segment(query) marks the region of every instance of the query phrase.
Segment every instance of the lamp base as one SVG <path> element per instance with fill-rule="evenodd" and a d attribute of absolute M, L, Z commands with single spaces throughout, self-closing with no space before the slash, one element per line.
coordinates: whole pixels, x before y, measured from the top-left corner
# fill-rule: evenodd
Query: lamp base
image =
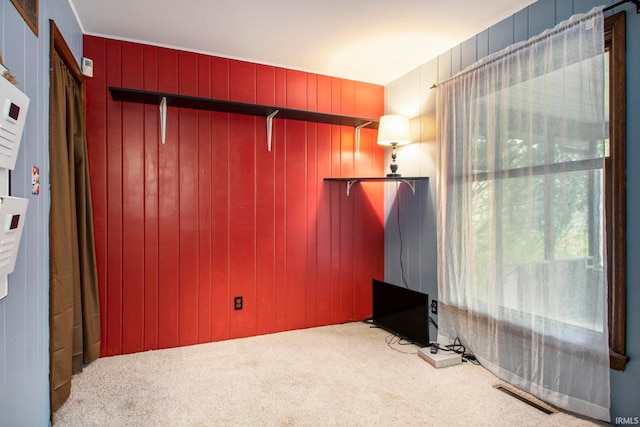
<path fill-rule="evenodd" d="M 385 176 L 389 177 L 401 177 L 401 174 L 397 173 L 390 173 Z"/>

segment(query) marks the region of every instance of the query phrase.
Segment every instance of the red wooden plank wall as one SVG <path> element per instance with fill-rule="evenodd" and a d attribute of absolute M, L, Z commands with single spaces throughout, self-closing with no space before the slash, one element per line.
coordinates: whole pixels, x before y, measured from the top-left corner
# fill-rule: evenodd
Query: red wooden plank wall
<path fill-rule="evenodd" d="M 113 355 L 214 341 L 363 319 L 371 314 L 371 278 L 384 278 L 383 186 L 376 184 L 359 184 L 347 198 L 344 183 L 324 183 L 323 177 L 383 174 L 383 149 L 375 144 L 376 130 L 362 129 L 360 154 L 356 154 L 354 128 L 275 119 L 272 152 L 267 152 L 265 118 L 169 107 L 166 144 L 160 145 L 158 107 L 112 101 L 107 86 L 141 89 L 375 118 L 383 113 L 383 87 L 292 70 L 85 35 L 83 53 L 94 61 L 94 77 L 87 80 L 87 129 L 102 317 L 102 355 Z M 234 296 L 243 296 L 244 310 L 233 311 Z"/>

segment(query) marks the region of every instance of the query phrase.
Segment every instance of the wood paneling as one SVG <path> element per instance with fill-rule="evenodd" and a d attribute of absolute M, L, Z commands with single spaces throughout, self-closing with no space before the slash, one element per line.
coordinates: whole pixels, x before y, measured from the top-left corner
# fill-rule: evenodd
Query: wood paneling
<path fill-rule="evenodd" d="M 199 218 L 199 173 L 198 110 L 179 108 L 179 141 L 189 141 L 189 143 L 179 143 L 179 277 L 179 345 L 189 345 L 198 343 L 199 307 L 199 251 L 200 247 Z M 178 63 L 179 85 L 179 93 L 194 96 L 198 95 L 198 59 L 196 54 L 180 52 Z M 211 170 L 205 167 L 204 171 Z"/>
<path fill-rule="evenodd" d="M 212 312 L 211 308 L 212 274 L 211 268 L 198 268 L 202 266 L 210 266 L 212 259 L 212 210 L 213 198 L 210 190 L 214 184 L 214 177 L 212 165 L 212 114 L 207 111 L 199 111 L 197 115 L 198 119 L 197 127 L 198 153 L 197 162 L 198 166 L 197 171 L 198 175 L 197 190 L 198 205 L 197 214 L 197 232 L 199 236 L 197 253 L 198 267 L 196 271 L 198 283 L 197 289 L 198 323 L 198 334 L 197 339 L 199 343 L 208 342 L 212 340 L 211 319 Z M 211 97 L 211 63 L 209 57 L 199 54 L 198 61 L 198 97 Z"/>
<path fill-rule="evenodd" d="M 106 129 L 106 157 L 107 185 L 105 189 L 107 203 L 105 215 L 107 228 L 106 235 L 106 294 L 106 309 L 103 313 L 105 317 L 100 320 L 106 323 L 106 334 L 103 339 L 107 354 L 118 354 L 122 352 L 123 314 L 123 293 L 122 289 L 123 267 L 123 227 L 122 214 L 123 210 L 122 195 L 122 185 L 113 185 L 123 181 L 122 158 L 123 136 L 122 130 L 123 112 L 123 105 L 107 99 Z M 115 41 L 107 40 L 105 48 L 106 53 L 105 70 L 107 85 L 122 85 L 121 44 Z"/>
<path fill-rule="evenodd" d="M 179 245 L 180 241 L 179 228 L 180 203 L 179 184 L 179 118 L 180 112 L 172 109 L 172 114 L 167 114 L 166 133 L 166 144 L 159 145 L 158 184 L 159 199 L 158 216 L 159 235 L 158 254 L 159 258 L 158 311 L 158 348 L 176 347 L 179 343 L 178 330 L 179 285 L 180 281 L 179 268 Z M 178 56 L 177 52 L 162 48 L 158 50 L 158 85 L 160 90 L 173 91 L 178 91 Z M 91 132 L 88 128 L 88 147 L 91 151 L 92 144 L 89 140 Z"/>
<path fill-rule="evenodd" d="M 122 204 L 121 218 L 122 222 L 122 276 L 129 278 L 128 283 L 122 285 L 122 323 L 129 326 L 123 329 L 122 350 L 126 353 L 144 350 L 144 310 L 140 310 L 140 302 L 144 300 L 144 198 L 141 192 L 124 191 L 124 189 L 138 187 L 143 180 L 144 164 L 144 105 L 122 103 L 122 190 L 121 196 Z M 122 64 L 122 85 L 141 87 L 143 80 L 143 50 L 141 45 L 125 44 L 121 49 L 123 58 L 128 58 L 127 62 Z"/>
<path fill-rule="evenodd" d="M 159 241 L 160 237 L 159 224 L 159 177 L 158 173 L 159 159 L 159 147 L 157 143 L 159 136 L 159 120 L 158 109 L 149 105 L 145 105 L 144 124 L 144 184 L 143 188 L 144 200 L 144 338 L 144 349 L 148 350 L 158 348 L 159 279 Z M 158 56 L 157 49 L 144 45 L 143 56 L 144 90 L 157 90 L 158 84 Z M 102 188 L 97 185 L 93 188 Z"/>
<path fill-rule="evenodd" d="M 323 177 L 383 173 L 383 149 L 375 144 L 375 131 L 363 129 L 360 155 L 355 154 L 354 128 L 287 120 L 275 120 L 272 152 L 267 151 L 264 118 L 169 107 L 166 144 L 159 144 L 158 107 L 116 102 L 108 96 L 107 85 L 274 105 L 313 111 L 374 117 L 382 115 L 384 89 L 379 86 L 245 62 L 86 36 L 85 49 L 93 56 L 95 78 L 88 84 L 87 99 L 93 109 L 87 122 L 98 259 L 103 315 L 103 356 L 213 341 L 362 319 L 371 314 L 371 278 L 381 276 L 383 258 L 382 189 L 366 188 L 347 197 L 342 183 L 323 183 Z M 243 296 L 244 310 L 233 310 L 234 296 Z"/>

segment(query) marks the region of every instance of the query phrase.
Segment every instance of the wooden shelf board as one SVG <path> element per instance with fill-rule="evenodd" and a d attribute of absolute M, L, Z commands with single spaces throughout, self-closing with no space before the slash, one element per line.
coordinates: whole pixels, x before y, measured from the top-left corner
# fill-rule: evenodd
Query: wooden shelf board
<path fill-rule="evenodd" d="M 277 111 L 275 118 L 296 120 L 355 127 L 364 126 L 370 129 L 378 129 L 378 120 L 366 118 L 325 113 L 246 103 L 165 93 L 123 88 L 108 87 L 113 100 L 117 101 L 138 103 L 154 105 L 160 105 L 162 98 L 166 98 L 167 106 L 185 108 L 250 115 L 266 117 Z"/>

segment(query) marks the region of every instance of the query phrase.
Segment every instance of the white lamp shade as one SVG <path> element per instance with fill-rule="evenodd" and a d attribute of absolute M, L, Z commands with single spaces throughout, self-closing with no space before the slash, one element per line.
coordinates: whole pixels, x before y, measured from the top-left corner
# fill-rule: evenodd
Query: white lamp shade
<path fill-rule="evenodd" d="M 378 132 L 378 137 L 377 144 L 389 146 L 393 144 L 402 145 L 408 144 L 411 142 L 410 137 L 410 122 L 407 116 L 395 114 L 388 115 L 385 115 L 380 118 Z"/>

